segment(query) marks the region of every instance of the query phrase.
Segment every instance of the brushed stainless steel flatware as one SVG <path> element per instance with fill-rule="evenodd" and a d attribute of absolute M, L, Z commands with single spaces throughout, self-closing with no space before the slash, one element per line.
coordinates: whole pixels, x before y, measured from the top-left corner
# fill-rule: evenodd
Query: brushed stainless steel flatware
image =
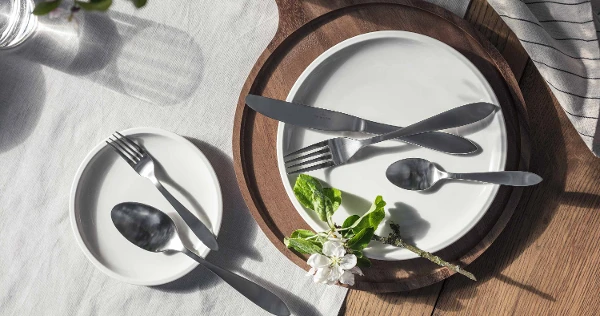
<path fill-rule="evenodd" d="M 356 139 L 341 137 L 329 139 L 306 147 L 286 155 L 284 159 L 286 166 L 286 172 L 290 174 L 313 171 L 318 169 L 345 164 L 349 160 L 359 151 L 366 147 L 383 141 L 405 136 L 461 126 L 481 120 L 494 112 L 496 106 L 489 103 L 472 103 L 455 108 L 393 132 L 364 139 Z"/>
<path fill-rule="evenodd" d="M 276 120 L 297 126 L 326 131 L 355 132 L 361 132 L 371 134 L 383 134 L 392 132 L 401 128 L 401 127 L 384 124 L 375 122 L 340 112 L 272 99 L 256 95 L 248 94 L 245 101 L 247 105 L 257 112 Z M 425 133 L 401 136 L 397 138 L 404 142 L 446 153 L 453 154 L 468 154 L 477 151 L 477 146 L 469 140 L 462 137 L 447 133 L 434 131 Z"/>
<path fill-rule="evenodd" d="M 202 243 L 212 250 L 218 250 L 218 244 L 215 237 L 209 229 L 192 213 L 171 194 L 161 183 L 155 175 L 155 165 L 152 157 L 146 150 L 127 137 L 116 131 L 106 142 L 110 146 L 141 176 L 150 180 L 158 190 L 168 201 L 174 208 L 190 228 L 193 233 L 199 238 Z"/>
<path fill-rule="evenodd" d="M 144 204 L 131 202 L 117 204 L 111 211 L 111 218 L 118 231 L 129 241 L 139 247 L 152 252 L 181 252 L 199 263 L 218 276 L 251 301 L 265 310 L 275 315 L 290 315 L 290 311 L 282 300 L 270 291 L 251 281 L 209 262 L 184 246 L 177 232 L 177 228 L 169 216 L 155 208 Z"/>
<path fill-rule="evenodd" d="M 473 173 L 454 173 L 443 171 L 437 168 L 436 165 L 427 160 L 418 158 L 411 158 L 398 161 L 390 165 L 386 171 L 386 176 L 390 182 L 401 188 L 414 191 L 427 190 L 441 180 L 450 179 L 472 181 L 514 186 L 528 186 L 535 185 L 541 182 L 542 178 L 534 173 L 518 171 L 485 172 Z"/>

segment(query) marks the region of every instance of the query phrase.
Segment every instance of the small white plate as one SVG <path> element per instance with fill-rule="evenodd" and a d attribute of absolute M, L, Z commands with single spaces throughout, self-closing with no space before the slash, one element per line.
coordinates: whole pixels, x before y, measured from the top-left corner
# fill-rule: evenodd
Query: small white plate
<path fill-rule="evenodd" d="M 172 207 L 153 185 L 150 181 L 140 176 L 110 147 L 103 141 L 89 153 L 79 168 L 73 182 L 70 200 L 70 217 L 73 230 L 78 244 L 88 259 L 100 270 L 113 278 L 133 284 L 150 286 L 168 283 L 181 277 L 196 267 L 198 263 L 179 253 L 174 254 L 152 253 L 137 247 L 124 238 L 113 225 L 110 214 L 113 207 L 118 203 L 130 201 L 145 203 L 165 212 L 175 221 L 179 234 L 187 245 L 191 246 L 204 258 L 210 250 L 198 240 Z M 157 176 L 166 188 L 217 235 L 222 221 L 222 199 L 220 187 L 215 172 L 207 159 L 197 147 L 183 137 L 170 132 L 154 128 L 134 128 L 121 132 L 144 146 L 162 167 L 163 172 L 157 171 Z"/>
<path fill-rule="evenodd" d="M 401 31 L 382 31 L 357 36 L 332 47 L 320 56 L 304 71 L 290 91 L 287 100 L 351 114 L 374 121 L 401 126 L 406 126 L 455 107 L 469 103 L 483 101 L 498 105 L 498 101 L 486 79 L 473 64 L 457 51 L 442 42 L 423 35 Z M 377 195 L 382 195 L 387 204 L 386 221 L 392 220 L 401 226 L 403 237 L 430 252 L 438 251 L 456 241 L 473 227 L 488 209 L 498 190 L 497 185 L 456 182 L 446 182 L 432 191 L 416 192 L 403 190 L 390 183 L 384 175 L 389 164 L 404 158 L 421 157 L 437 163 L 448 171 L 461 172 L 499 171 L 504 169 L 506 158 L 506 130 L 501 110 L 484 121 L 449 131 L 467 137 L 481 146 L 483 151 L 477 155 L 455 156 L 397 142 L 389 141 L 363 152 L 347 165 L 314 171 L 309 174 L 344 192 L 342 205 L 334 216 L 335 223 L 341 224 L 348 215 L 365 213 Z M 279 170 L 287 193 L 296 209 L 313 230 L 324 231 L 328 227 L 311 211 L 306 210 L 297 202 L 292 189 L 296 177 L 286 175 L 283 160 L 283 154 L 335 136 L 365 137 L 348 133 L 337 134 L 305 129 L 280 123 L 277 142 Z M 364 253 L 371 258 L 383 260 L 404 260 L 417 257 L 407 250 L 372 242 Z M 390 226 L 384 223 L 376 233 L 387 235 Z"/>

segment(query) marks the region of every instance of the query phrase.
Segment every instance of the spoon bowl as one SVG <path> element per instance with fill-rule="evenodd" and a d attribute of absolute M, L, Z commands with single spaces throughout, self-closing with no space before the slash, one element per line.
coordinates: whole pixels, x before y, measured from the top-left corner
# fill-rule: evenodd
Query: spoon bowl
<path fill-rule="evenodd" d="M 441 179 L 446 178 L 447 174 L 439 169 L 432 163 L 424 159 L 412 158 L 401 160 L 390 165 L 386 171 L 386 176 L 388 180 L 397 186 L 405 189 L 417 191 L 429 189 L 431 187 Z"/>
<path fill-rule="evenodd" d="M 176 226 L 170 217 L 161 211 L 151 206 L 134 202 L 126 202 L 115 205 L 111 212 L 111 218 L 118 231 L 129 241 L 139 247 L 148 251 L 155 252 L 175 251 L 183 253 L 196 261 L 214 273 L 258 306 L 275 315 L 290 315 L 290 311 L 282 300 L 274 294 L 259 285 L 225 269 L 219 267 L 207 261 L 184 246 L 177 232 Z"/>
<path fill-rule="evenodd" d="M 128 241 L 145 250 L 153 252 L 163 252 L 175 248 L 180 251 L 183 251 L 183 245 L 177 233 L 176 226 L 169 216 L 157 209 L 151 206 L 134 202 L 119 203 L 114 207 L 111 213 L 111 218 L 117 229 Z"/>

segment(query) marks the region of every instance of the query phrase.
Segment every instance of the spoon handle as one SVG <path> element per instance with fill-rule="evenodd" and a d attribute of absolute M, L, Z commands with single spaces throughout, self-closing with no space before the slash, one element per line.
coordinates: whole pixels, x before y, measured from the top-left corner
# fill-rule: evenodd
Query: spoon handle
<path fill-rule="evenodd" d="M 364 140 L 365 143 L 372 144 L 391 139 L 428 132 L 458 127 L 473 123 L 483 119 L 492 114 L 497 107 L 493 104 L 482 102 L 465 105 L 449 110 L 408 126 L 386 134 L 380 135 Z"/>
<path fill-rule="evenodd" d="M 290 312 L 285 303 L 273 293 L 257 284 L 238 275 L 217 266 L 200 257 L 187 249 L 183 251 L 186 255 L 195 260 L 214 273 L 247 298 L 254 303 L 268 312 L 275 315 L 290 315 Z"/>
<path fill-rule="evenodd" d="M 157 180 L 153 181 L 155 185 L 160 192 L 174 208 L 178 213 L 184 221 L 190 228 L 193 233 L 197 236 L 202 243 L 212 250 L 218 251 L 218 244 L 216 238 L 213 234 L 207 227 L 204 223 L 203 223 L 194 215 L 182 204 L 160 183 L 161 182 Z"/>
<path fill-rule="evenodd" d="M 448 176 L 449 179 L 456 179 L 472 181 L 491 183 L 503 185 L 518 186 L 529 186 L 537 184 L 541 182 L 542 178 L 536 174 L 528 172 L 516 171 L 502 171 L 500 172 L 465 173 L 450 173 Z"/>

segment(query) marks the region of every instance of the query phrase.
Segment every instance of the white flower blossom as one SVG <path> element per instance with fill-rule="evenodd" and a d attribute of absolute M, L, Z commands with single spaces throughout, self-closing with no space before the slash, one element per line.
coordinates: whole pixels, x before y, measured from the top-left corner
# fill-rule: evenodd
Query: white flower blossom
<path fill-rule="evenodd" d="M 356 267 L 357 261 L 357 257 L 353 254 L 347 254 L 342 241 L 335 238 L 329 238 L 323 245 L 323 254 L 312 254 L 309 258 L 307 262 L 311 267 L 309 274 L 313 276 L 314 283 L 334 284 L 338 281 L 351 286 L 354 285 L 354 274 L 363 275 L 361 269 Z"/>

